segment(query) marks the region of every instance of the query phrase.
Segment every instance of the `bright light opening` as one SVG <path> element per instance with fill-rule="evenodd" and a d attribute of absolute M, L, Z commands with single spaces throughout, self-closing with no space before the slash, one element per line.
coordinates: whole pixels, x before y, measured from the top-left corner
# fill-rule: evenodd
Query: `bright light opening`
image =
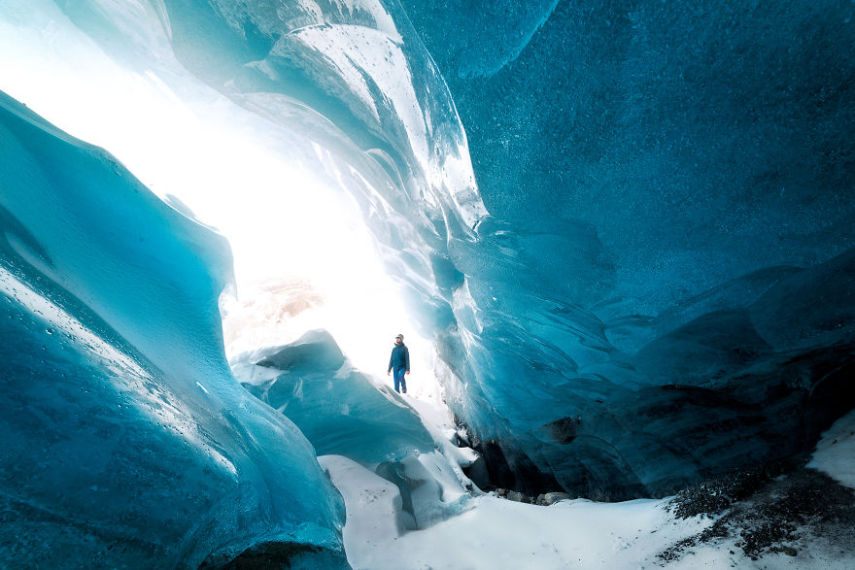
<path fill-rule="evenodd" d="M 151 72 L 140 75 L 117 65 L 49 3 L 24 6 L 29 25 L 13 27 L 0 21 L 0 88 L 70 134 L 109 150 L 145 184 L 168 202 L 173 195 L 193 211 L 197 219 L 218 229 L 230 242 L 233 249 L 238 298 L 224 303 L 227 353 L 231 357 L 245 350 L 290 342 L 314 327 L 329 330 L 356 368 L 383 378 L 395 334 L 404 333 L 412 355 L 413 379 L 409 382 L 413 395 L 434 398 L 437 393 L 430 342 L 418 336 L 403 304 L 399 288 L 387 274 L 356 205 L 325 166 L 331 158 L 318 148 L 292 148 L 294 136 L 237 106 L 176 67 L 170 85 L 181 85 L 181 96 Z"/>

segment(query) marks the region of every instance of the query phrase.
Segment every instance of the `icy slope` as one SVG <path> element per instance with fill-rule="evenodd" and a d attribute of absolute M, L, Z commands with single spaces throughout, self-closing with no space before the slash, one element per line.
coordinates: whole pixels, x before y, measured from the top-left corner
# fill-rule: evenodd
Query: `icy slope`
<path fill-rule="evenodd" d="M 5 95 L 0 95 L 0 302 L 0 362 L 3 453 L 0 457 L 0 499 L 4 513 L 0 559 L 17 567 L 76 567 L 84 560 L 98 567 L 196 567 L 204 563 L 216 566 L 239 556 L 267 555 L 303 567 L 344 567 L 340 535 L 342 503 L 318 467 L 312 447 L 293 425 L 246 393 L 232 377 L 223 354 L 217 299 L 230 274 L 228 245 L 216 234 L 164 205 L 107 153 L 65 135 Z"/>

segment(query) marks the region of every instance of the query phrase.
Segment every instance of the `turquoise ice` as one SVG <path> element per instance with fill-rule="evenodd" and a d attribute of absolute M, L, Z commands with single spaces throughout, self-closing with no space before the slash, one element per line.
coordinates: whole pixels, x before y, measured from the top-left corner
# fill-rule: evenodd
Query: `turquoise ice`
<path fill-rule="evenodd" d="M 297 567 L 345 567 L 340 534 L 343 517 L 342 501 L 321 471 L 310 444 L 294 425 L 249 395 L 232 377 L 224 356 L 217 298 L 230 279 L 231 259 L 227 243 L 214 232 L 159 201 L 107 152 L 67 136 L 6 95 L 0 95 L 0 304 L 0 362 L 3 453 L 0 459 L 0 500 L 5 517 L 0 559 L 20 567 L 61 567 L 86 560 L 94 567 L 196 567 L 260 553 L 291 560 Z"/>

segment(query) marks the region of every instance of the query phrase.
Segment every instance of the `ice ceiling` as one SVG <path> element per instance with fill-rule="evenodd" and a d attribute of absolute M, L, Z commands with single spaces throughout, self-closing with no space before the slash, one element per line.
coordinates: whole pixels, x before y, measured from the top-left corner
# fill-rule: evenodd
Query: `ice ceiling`
<path fill-rule="evenodd" d="M 764 461 L 789 460 L 811 447 L 819 432 L 855 403 L 853 387 L 855 164 L 855 65 L 851 3 L 662 2 L 491 2 L 489 9 L 444 2 L 255 2 L 155 0 L 136 3 L 11 1 L 0 7 L 0 87 L 73 134 L 106 147 L 158 193 L 175 195 L 231 238 L 239 274 L 267 277 L 278 252 L 329 284 L 344 282 L 338 309 L 368 307 L 348 320 L 372 324 L 384 347 L 396 312 L 408 314 L 419 334 L 437 347 L 439 374 L 451 409 L 471 430 L 495 483 L 523 489 L 556 489 L 611 499 L 666 493 L 706 475 Z M 327 226 L 354 227 L 351 240 L 299 239 Z M 377 280 L 350 279 L 369 267 L 371 275 L 390 274 L 397 285 L 377 292 Z M 393 303 L 402 288 L 407 306 L 373 320 L 373 308 Z M 379 248 L 382 269 L 360 253 Z M 245 232 L 285 225 L 294 233 Z"/>

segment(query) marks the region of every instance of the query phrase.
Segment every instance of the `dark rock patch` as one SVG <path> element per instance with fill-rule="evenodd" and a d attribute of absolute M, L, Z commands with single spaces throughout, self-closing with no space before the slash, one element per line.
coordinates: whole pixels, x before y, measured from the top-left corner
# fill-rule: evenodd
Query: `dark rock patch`
<path fill-rule="evenodd" d="M 482 490 L 491 491 L 501 488 L 519 492 L 528 497 L 536 497 L 540 494 L 564 489 L 551 474 L 540 470 L 531 459 L 524 454 L 516 451 L 517 447 L 502 440 L 481 441 L 476 437 L 470 435 L 471 447 L 481 456 L 471 465 L 463 469 L 465 474 Z"/>
<path fill-rule="evenodd" d="M 464 469 L 464 473 L 480 488 L 487 491 L 499 488 L 515 488 L 516 478 L 511 469 L 500 445 L 493 441 L 485 441 L 473 444 L 473 448 L 479 455 L 478 460 L 469 467 Z"/>
<path fill-rule="evenodd" d="M 578 436 L 578 427 L 581 422 L 581 418 L 565 417 L 549 423 L 544 426 L 553 440 L 558 443 L 563 444 L 571 443 Z"/>
<path fill-rule="evenodd" d="M 321 548 L 298 543 L 282 542 L 269 542 L 253 546 L 232 559 L 223 561 L 211 557 L 200 565 L 199 570 L 249 570 L 286 569 L 292 567 L 292 562 L 306 555 L 313 555 L 319 553 Z"/>
<path fill-rule="evenodd" d="M 666 562 L 679 559 L 694 547 L 724 539 L 736 539 L 736 545 L 749 558 L 756 560 L 769 553 L 782 553 L 796 557 L 800 550 L 808 550 L 810 543 L 820 542 L 847 550 L 855 543 L 855 491 L 838 483 L 827 475 L 812 469 L 803 468 L 785 475 L 778 474 L 781 467 L 770 467 L 751 471 L 745 471 L 715 478 L 679 493 L 668 506 L 679 519 L 700 516 L 719 517 L 713 525 L 696 535 L 679 542 L 658 555 L 659 560 Z"/>

